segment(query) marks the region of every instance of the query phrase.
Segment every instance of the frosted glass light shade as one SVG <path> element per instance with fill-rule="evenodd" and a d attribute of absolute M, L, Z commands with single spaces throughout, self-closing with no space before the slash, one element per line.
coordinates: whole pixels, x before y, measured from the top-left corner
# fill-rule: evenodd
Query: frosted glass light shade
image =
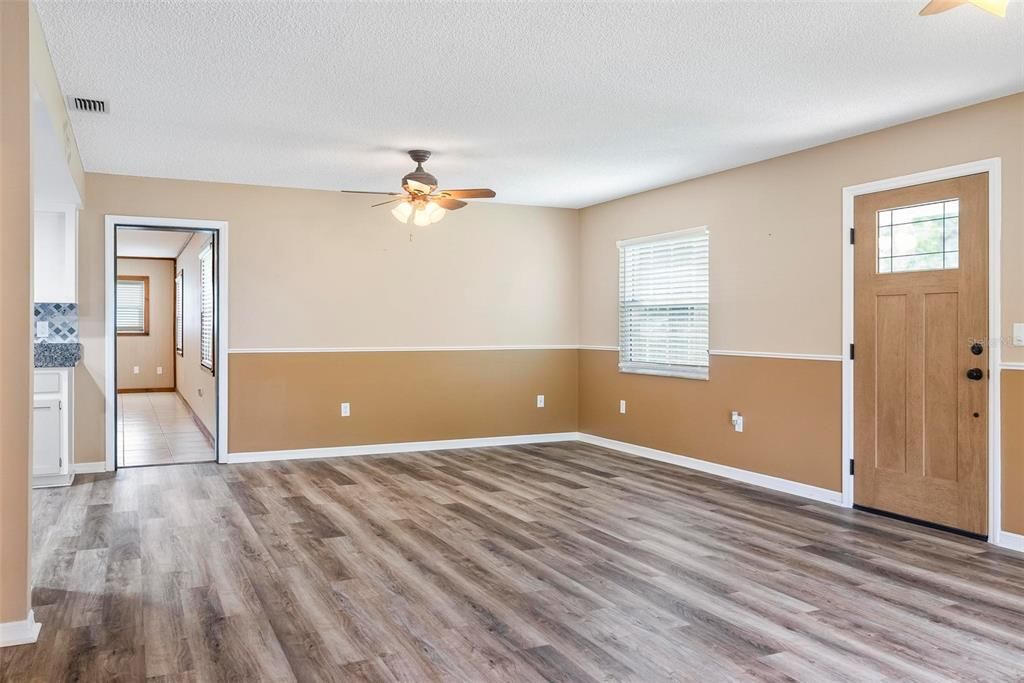
<path fill-rule="evenodd" d="M 408 223 L 408 221 L 413 212 L 413 206 L 408 202 L 403 201 L 390 211 L 396 219 L 403 223 Z"/>

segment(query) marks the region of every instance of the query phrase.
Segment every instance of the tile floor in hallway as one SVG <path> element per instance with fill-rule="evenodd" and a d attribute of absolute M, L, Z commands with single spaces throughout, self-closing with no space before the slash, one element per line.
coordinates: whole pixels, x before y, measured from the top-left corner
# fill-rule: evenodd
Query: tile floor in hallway
<path fill-rule="evenodd" d="M 177 463 L 211 461 L 216 459 L 213 444 L 196 424 L 188 407 L 176 392 L 148 392 L 144 393 L 119 393 L 118 398 L 118 447 L 119 465 L 124 467 Z"/>

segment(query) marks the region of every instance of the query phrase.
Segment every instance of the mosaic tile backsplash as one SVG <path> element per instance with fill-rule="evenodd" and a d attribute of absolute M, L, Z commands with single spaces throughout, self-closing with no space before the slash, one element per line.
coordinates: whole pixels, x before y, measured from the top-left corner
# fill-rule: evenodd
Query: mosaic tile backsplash
<path fill-rule="evenodd" d="M 35 323 L 45 322 L 49 324 L 48 335 L 44 337 L 35 337 L 36 342 L 45 341 L 49 343 L 74 343 L 79 341 L 79 318 L 76 304 L 70 303 L 35 303 L 34 308 L 34 315 Z"/>

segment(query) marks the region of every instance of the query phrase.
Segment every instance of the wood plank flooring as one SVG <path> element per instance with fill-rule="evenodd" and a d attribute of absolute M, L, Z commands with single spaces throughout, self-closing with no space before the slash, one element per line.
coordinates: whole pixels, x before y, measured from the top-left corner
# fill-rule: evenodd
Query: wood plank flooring
<path fill-rule="evenodd" d="M 34 491 L 34 608 L 43 628 L 39 643 L 0 651 L 2 681 L 740 681 L 1024 681 L 1024 557 L 982 543 L 863 513 L 813 503 L 579 443 L 566 443 L 373 457 L 224 466 L 208 463 L 123 470 L 115 475 L 79 476 L 74 487 Z"/>

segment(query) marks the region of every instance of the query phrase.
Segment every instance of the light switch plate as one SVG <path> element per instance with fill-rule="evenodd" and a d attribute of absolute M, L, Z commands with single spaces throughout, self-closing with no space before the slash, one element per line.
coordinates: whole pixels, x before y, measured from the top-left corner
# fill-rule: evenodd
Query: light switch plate
<path fill-rule="evenodd" d="M 1024 323 L 1013 323 L 1013 339 L 1012 341 L 1013 345 L 1019 347 L 1024 346 Z"/>
<path fill-rule="evenodd" d="M 626 401 L 624 400 L 620 400 L 619 405 L 619 410 L 620 414 L 625 414 L 626 412 Z"/>
<path fill-rule="evenodd" d="M 537 408 L 543 408 L 545 405 L 545 397 L 542 393 L 541 395 L 537 395 L 536 400 L 536 404 Z"/>
<path fill-rule="evenodd" d="M 48 337 L 49 333 L 49 323 L 46 321 L 40 321 L 36 323 L 36 338 L 44 338 Z"/>
<path fill-rule="evenodd" d="M 156 374 L 158 375 L 162 375 L 163 373 L 163 368 L 162 366 L 158 366 L 156 369 Z"/>
<path fill-rule="evenodd" d="M 138 366 L 133 366 L 133 374 L 140 374 L 140 367 Z"/>
<path fill-rule="evenodd" d="M 340 408 L 340 413 L 342 417 L 350 417 L 350 404 L 347 402 L 342 402 Z"/>

